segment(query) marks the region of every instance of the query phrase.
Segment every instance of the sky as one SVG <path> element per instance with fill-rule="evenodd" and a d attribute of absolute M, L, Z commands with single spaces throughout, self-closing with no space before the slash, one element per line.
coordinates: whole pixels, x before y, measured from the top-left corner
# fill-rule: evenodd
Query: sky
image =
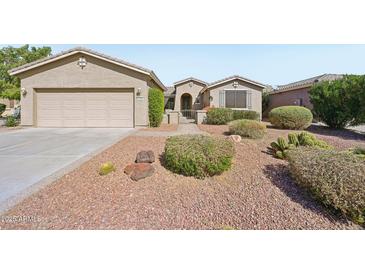
<path fill-rule="evenodd" d="M 233 75 L 239 75 L 272 86 L 281 85 L 326 73 L 365 74 L 365 45 L 100 45 L 79 44 L 75 45 L 68 44 L 56 45 L 43 44 L 34 46 L 51 46 L 53 54 L 78 46 L 86 47 L 97 51 L 153 70 L 162 82 L 168 87 L 175 82 L 191 76 L 207 82 L 212 82 Z"/>

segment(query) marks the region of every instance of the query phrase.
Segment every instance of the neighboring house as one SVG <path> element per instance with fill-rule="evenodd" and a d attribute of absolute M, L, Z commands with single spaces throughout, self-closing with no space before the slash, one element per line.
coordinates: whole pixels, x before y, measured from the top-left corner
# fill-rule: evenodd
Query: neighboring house
<path fill-rule="evenodd" d="M 267 86 L 252 80 L 250 80 L 241 76 L 235 75 L 212 83 L 208 83 L 204 81 L 191 77 L 174 83 L 174 86 L 169 88 L 169 92 L 165 93 L 166 102 L 173 99 L 174 105 L 173 109 L 183 113 L 188 110 L 198 110 L 209 107 L 216 107 L 237 109 L 246 110 L 253 110 L 261 114 L 261 109 L 262 91 Z"/>
<path fill-rule="evenodd" d="M 48 127 L 127 127 L 148 126 L 148 89 L 155 86 L 165 92 L 166 88 L 158 78 L 153 71 L 85 48 L 75 48 L 25 65 L 9 71 L 10 75 L 18 76 L 21 80 L 21 105 L 22 109 L 21 124 L 25 126 Z"/>
<path fill-rule="evenodd" d="M 284 85 L 281 85 L 276 89 L 270 92 L 269 98 L 269 106 L 268 111 L 276 107 L 292 105 L 303 106 L 312 109 L 312 105 L 309 98 L 309 92 L 311 88 L 315 83 L 325 81 L 331 81 L 342 78 L 344 76 L 341 74 L 324 74 L 318 76 L 303 80 Z"/>

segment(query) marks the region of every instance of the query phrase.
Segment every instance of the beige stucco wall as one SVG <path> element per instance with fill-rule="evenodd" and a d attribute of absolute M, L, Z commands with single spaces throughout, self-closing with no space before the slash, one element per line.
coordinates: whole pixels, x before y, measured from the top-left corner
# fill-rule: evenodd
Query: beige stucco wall
<path fill-rule="evenodd" d="M 225 83 L 214 87 L 209 89 L 206 93 L 209 101 L 209 96 L 213 97 L 212 98 L 210 102 L 210 106 L 213 107 L 219 107 L 219 92 L 223 90 L 230 89 L 230 90 L 234 89 L 232 85 L 234 81 L 239 83 L 236 89 L 241 89 L 249 91 L 251 91 L 252 96 L 251 99 L 252 108 L 250 109 L 258 112 L 261 116 L 262 110 L 262 94 L 263 88 L 262 88 L 240 80 L 232 80 L 230 81 Z"/>
<path fill-rule="evenodd" d="M 149 76 L 93 57 L 86 54 L 76 54 L 21 74 L 19 76 L 21 79 L 21 87 L 26 89 L 27 95 L 21 98 L 22 113 L 21 118 L 21 124 L 28 126 L 35 126 L 35 106 L 36 90 L 43 88 L 68 88 L 76 89 L 78 88 L 87 89 L 97 88 L 106 90 L 110 88 L 123 89 L 134 89 L 135 103 L 134 109 L 135 115 L 135 126 L 148 126 L 148 88 L 156 85 L 150 80 Z M 82 69 L 76 64 L 80 56 L 84 56 L 88 62 L 86 67 Z M 140 88 L 142 94 L 136 98 L 136 92 Z"/>
<path fill-rule="evenodd" d="M 186 93 L 190 94 L 192 97 L 192 109 L 201 109 L 203 104 L 202 105 L 202 100 L 200 100 L 200 103 L 195 103 L 199 95 L 200 97 L 200 92 L 204 87 L 204 85 L 200 83 L 194 81 L 190 81 L 194 84 L 190 88 L 190 82 L 186 82 L 176 86 L 176 90 L 175 103 L 174 110 L 180 111 L 181 105 L 181 96 Z"/>
<path fill-rule="evenodd" d="M 300 89 L 283 92 L 278 93 L 274 94 L 270 94 L 269 99 L 269 105 L 268 112 L 272 109 L 278 107 L 283 106 L 294 105 L 298 105 L 294 103 L 299 99 L 302 99 L 303 103 L 303 106 L 312 110 L 313 106 L 310 102 L 309 95 L 310 86 L 305 88 L 300 88 Z"/>

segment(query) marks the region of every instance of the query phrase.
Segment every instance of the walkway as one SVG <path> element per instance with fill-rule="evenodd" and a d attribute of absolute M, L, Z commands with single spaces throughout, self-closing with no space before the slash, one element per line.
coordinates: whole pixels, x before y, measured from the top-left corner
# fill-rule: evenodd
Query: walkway
<path fill-rule="evenodd" d="M 177 130 L 175 131 L 145 131 L 139 130 L 133 135 L 138 136 L 146 136 L 163 137 L 174 136 L 178 135 L 191 134 L 208 134 L 205 132 L 200 130 L 197 125 L 192 123 L 187 123 L 189 124 L 179 124 Z"/>

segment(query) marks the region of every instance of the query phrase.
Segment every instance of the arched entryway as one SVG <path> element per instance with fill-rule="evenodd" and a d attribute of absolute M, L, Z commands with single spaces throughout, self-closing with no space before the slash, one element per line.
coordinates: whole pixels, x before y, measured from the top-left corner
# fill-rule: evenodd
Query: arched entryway
<path fill-rule="evenodd" d="M 186 93 L 185 93 L 183 94 L 182 95 L 180 101 L 181 106 L 180 107 L 181 110 L 191 110 L 192 108 L 192 96 L 190 94 Z"/>

